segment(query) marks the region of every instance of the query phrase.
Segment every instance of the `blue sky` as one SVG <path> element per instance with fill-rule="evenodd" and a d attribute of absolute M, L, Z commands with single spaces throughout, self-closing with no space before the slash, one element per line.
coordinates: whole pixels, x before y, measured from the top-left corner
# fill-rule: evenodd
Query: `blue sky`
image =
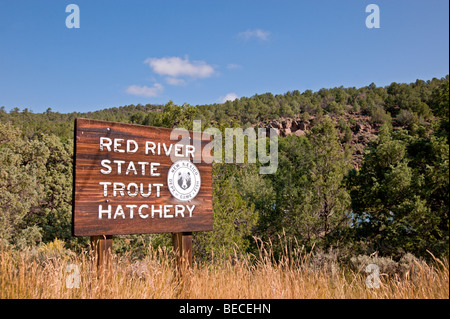
<path fill-rule="evenodd" d="M 243 0 L 211 1 L 148 1 L 48 0 L 44 1 L 0 0 L 0 105 L 9 110 L 14 107 L 27 108 L 42 113 L 49 107 L 58 112 L 89 111 L 130 104 L 164 104 L 171 100 L 178 104 L 188 103 L 192 105 L 218 103 L 226 99 L 264 93 L 282 94 L 288 91 L 339 87 L 366 86 L 373 82 L 380 87 L 395 82 L 413 82 L 418 78 L 426 80 L 449 74 L 449 2 L 445 0 L 414 0 L 366 1 L 361 0 L 255 1 Z M 365 8 L 372 2 L 380 7 L 380 29 L 367 29 Z M 71 3 L 78 4 L 80 11 L 80 28 L 66 28 L 66 6 Z"/>

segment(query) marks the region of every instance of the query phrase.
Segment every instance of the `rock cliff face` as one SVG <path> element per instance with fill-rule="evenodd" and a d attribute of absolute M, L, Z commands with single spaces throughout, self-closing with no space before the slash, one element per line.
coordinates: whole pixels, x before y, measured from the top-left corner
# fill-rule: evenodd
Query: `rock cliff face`
<path fill-rule="evenodd" d="M 369 116 L 351 114 L 347 114 L 342 117 L 348 125 L 350 129 L 351 138 L 345 138 L 345 133 L 338 130 L 342 145 L 350 144 L 352 146 L 353 166 L 356 168 L 360 168 L 364 153 L 365 146 L 372 140 L 375 139 L 378 133 L 380 125 L 371 123 Z M 278 134 L 283 137 L 293 134 L 297 136 L 306 135 L 314 124 L 315 119 L 312 115 L 308 120 L 297 118 L 288 118 L 274 119 L 266 123 L 260 123 L 256 126 L 275 129 Z"/>
<path fill-rule="evenodd" d="M 307 121 L 299 119 L 294 119 L 289 118 L 285 119 L 272 120 L 264 127 L 276 129 L 280 136 L 285 136 L 289 135 L 294 134 L 298 136 L 301 135 L 305 135 L 307 131 L 311 129 L 311 121 Z"/>

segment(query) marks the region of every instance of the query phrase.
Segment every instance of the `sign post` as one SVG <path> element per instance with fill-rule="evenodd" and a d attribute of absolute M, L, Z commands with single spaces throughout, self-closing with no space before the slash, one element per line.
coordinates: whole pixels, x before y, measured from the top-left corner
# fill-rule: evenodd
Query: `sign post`
<path fill-rule="evenodd" d="M 172 240 L 175 253 L 177 257 L 177 268 L 181 270 L 184 268 L 192 268 L 193 259 L 192 256 L 192 232 L 185 232 L 181 233 L 172 233 Z"/>
<path fill-rule="evenodd" d="M 73 235 L 78 236 L 91 236 L 91 241 L 97 252 L 99 264 L 108 262 L 107 251 L 112 249 L 112 235 L 173 232 L 174 247 L 182 264 L 192 266 L 192 231 L 212 231 L 212 154 L 203 150 L 211 141 L 211 136 L 181 129 L 171 129 L 102 121 L 78 118 L 75 123 L 74 181 L 73 194 Z"/>
<path fill-rule="evenodd" d="M 112 264 L 112 247 L 113 239 L 111 235 L 106 236 L 91 236 L 91 246 L 94 251 L 97 269 L 99 273 L 104 270 L 108 270 Z"/>

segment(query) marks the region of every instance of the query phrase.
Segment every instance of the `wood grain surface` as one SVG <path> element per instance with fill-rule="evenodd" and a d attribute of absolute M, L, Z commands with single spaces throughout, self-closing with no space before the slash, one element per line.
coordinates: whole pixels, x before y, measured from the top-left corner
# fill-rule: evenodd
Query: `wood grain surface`
<path fill-rule="evenodd" d="M 198 194 L 191 201 L 181 201 L 172 196 L 168 188 L 167 177 L 169 169 L 173 163 L 172 159 L 164 153 L 162 142 L 168 149 L 172 143 L 171 153 L 175 152 L 175 144 L 193 145 L 193 132 L 188 132 L 191 138 L 189 143 L 180 143 L 181 136 L 176 140 L 170 140 L 171 129 L 85 119 L 78 118 L 75 123 L 74 181 L 73 194 L 73 235 L 78 236 L 92 236 L 149 233 L 207 231 L 212 229 L 212 166 L 209 153 L 203 157 L 201 150 L 196 149 L 194 159 L 202 161 L 195 164 L 201 175 L 201 185 Z M 146 142 L 160 143 L 162 154 L 145 152 Z M 200 143 L 201 149 L 212 140 L 210 136 L 203 136 Z M 144 197 L 139 188 L 141 184 L 146 195 L 151 188 L 151 195 Z M 151 163 L 158 163 L 152 175 L 150 171 Z M 175 160 L 187 160 L 194 161 L 192 157 L 179 157 Z M 121 173 L 119 173 L 114 161 L 120 161 Z M 134 164 L 133 169 L 126 172 L 131 160 Z M 158 198 L 155 185 L 159 185 L 160 194 Z M 128 139 L 135 142 L 130 142 L 128 152 L 126 148 Z M 152 204 L 156 213 L 151 217 Z M 159 209 L 166 210 L 167 214 L 159 213 Z M 101 165 L 104 160 L 110 165 Z M 113 189 L 114 185 L 118 186 L 115 193 Z M 187 206 L 193 210 L 190 215 Z M 125 190 L 119 190 L 124 184 Z M 114 150 L 114 140 L 117 146 Z M 149 164 L 136 164 L 140 162 Z M 183 214 L 180 213 L 184 206 Z M 177 214 L 174 213 L 177 206 Z"/>

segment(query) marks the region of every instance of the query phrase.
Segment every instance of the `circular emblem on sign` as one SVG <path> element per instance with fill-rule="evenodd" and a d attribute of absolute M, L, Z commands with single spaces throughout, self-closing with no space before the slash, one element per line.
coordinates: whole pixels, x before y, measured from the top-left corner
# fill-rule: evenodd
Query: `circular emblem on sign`
<path fill-rule="evenodd" d="M 181 160 L 176 162 L 170 167 L 167 178 L 167 182 L 170 193 L 177 199 L 183 201 L 188 201 L 193 199 L 198 193 L 200 189 L 201 181 L 200 173 L 196 166 L 192 162 L 185 160 Z"/>

